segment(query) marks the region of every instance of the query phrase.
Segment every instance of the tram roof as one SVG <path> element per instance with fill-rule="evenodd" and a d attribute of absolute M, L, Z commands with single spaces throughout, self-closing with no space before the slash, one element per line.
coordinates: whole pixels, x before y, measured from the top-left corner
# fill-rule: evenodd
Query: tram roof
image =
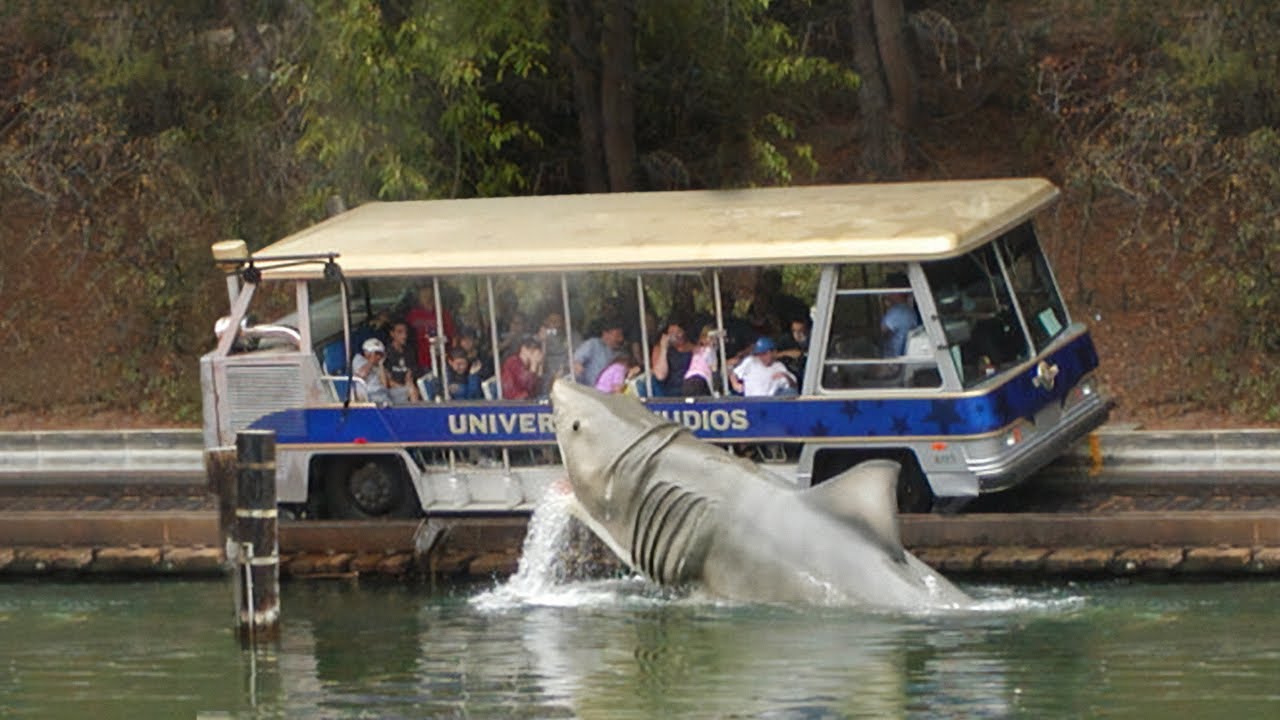
<path fill-rule="evenodd" d="M 516 197 L 368 203 L 291 235 L 255 253 L 268 279 L 319 278 L 323 270 L 317 263 L 270 268 L 266 258 L 335 252 L 347 277 L 524 273 L 618 269 L 651 270 L 799 263 L 926 260 L 962 254 L 1030 217 L 1057 197 L 1058 189 L 1042 177 L 752 189 Z"/>

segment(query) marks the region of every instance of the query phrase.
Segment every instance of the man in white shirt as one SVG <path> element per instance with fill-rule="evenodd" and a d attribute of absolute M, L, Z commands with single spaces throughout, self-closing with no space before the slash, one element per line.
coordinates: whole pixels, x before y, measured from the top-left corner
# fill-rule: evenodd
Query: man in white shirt
<path fill-rule="evenodd" d="M 729 378 L 734 390 L 748 396 L 793 395 L 797 393 L 797 382 L 795 377 L 777 357 L 777 347 L 773 340 L 767 337 L 762 337 L 757 340 L 753 348 L 753 353 L 736 366 Z"/>

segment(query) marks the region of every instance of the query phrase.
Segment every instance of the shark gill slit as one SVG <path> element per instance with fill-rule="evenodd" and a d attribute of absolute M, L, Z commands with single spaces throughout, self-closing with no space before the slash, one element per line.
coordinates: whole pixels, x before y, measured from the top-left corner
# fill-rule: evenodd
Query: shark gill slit
<path fill-rule="evenodd" d="M 657 535 L 668 539 L 665 543 L 655 548 L 652 562 L 658 575 L 664 583 L 673 584 L 685 582 L 683 575 L 684 561 L 688 556 L 690 547 L 696 540 L 694 533 L 706 511 L 708 501 L 702 497 L 689 492 L 679 496 L 662 520 L 663 526 Z M 672 521 L 671 526 L 667 527 L 668 518 Z"/>
<path fill-rule="evenodd" d="M 667 582 L 671 580 L 663 575 L 662 552 L 671 541 L 670 537 L 665 537 L 663 533 L 667 531 L 666 524 L 667 519 L 675 509 L 679 507 L 689 493 L 682 488 L 678 488 L 678 492 L 665 496 L 661 505 L 655 507 L 649 519 L 649 529 L 646 534 L 646 541 L 642 548 L 647 570 L 650 576 L 662 582 Z"/>
<path fill-rule="evenodd" d="M 671 483 L 659 482 L 648 483 L 642 496 L 637 506 L 637 511 L 633 522 L 632 533 L 631 552 L 633 564 L 647 571 L 643 564 L 643 559 L 647 556 L 645 550 L 651 539 L 651 531 L 653 527 L 653 513 L 665 503 L 668 497 L 679 491 L 679 487 Z"/>
<path fill-rule="evenodd" d="M 651 490 L 643 496 L 641 509 L 637 514 L 635 541 L 632 546 L 633 563 L 649 577 L 663 584 L 676 584 L 683 580 L 677 571 L 692 539 L 692 532 L 682 532 L 686 527 L 695 528 L 705 511 L 706 499 L 671 483 L 656 483 L 666 487 Z"/>

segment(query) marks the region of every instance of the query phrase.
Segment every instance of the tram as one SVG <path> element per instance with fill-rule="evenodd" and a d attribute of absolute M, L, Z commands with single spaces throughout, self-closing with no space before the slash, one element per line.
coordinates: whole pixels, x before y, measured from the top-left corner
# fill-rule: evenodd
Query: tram
<path fill-rule="evenodd" d="M 1052 183 L 1040 178 L 368 203 L 250 253 L 239 239 L 214 244 L 215 261 L 226 271 L 230 312 L 217 323 L 215 348 L 201 358 L 205 445 L 229 446 L 240 429 L 267 429 L 276 434 L 278 500 L 298 516 L 352 518 L 531 511 L 549 484 L 563 475 L 544 392 L 551 381 L 583 381 L 579 348 L 604 341 L 632 366 L 624 387 L 652 409 L 729 452 L 747 455 L 801 488 L 819 483 L 868 458 L 890 458 L 900 462 L 899 509 L 914 513 L 957 504 L 1016 485 L 1104 422 L 1112 405 L 1095 380 L 1099 360 L 1087 328 L 1070 315 L 1034 229 L 1034 221 L 1060 194 Z M 389 402 L 353 371 L 370 337 L 386 348 L 390 327 L 410 315 L 411 397 Z M 741 395 L 732 375 L 744 359 L 772 346 L 794 380 L 786 393 Z M 704 392 L 685 395 L 665 358 L 696 351 L 711 355 Z M 542 390 L 515 392 L 501 371 L 514 355 L 537 357 L 523 369 L 537 374 Z M 480 397 L 447 380 L 455 360 L 468 377 L 479 371 Z"/>

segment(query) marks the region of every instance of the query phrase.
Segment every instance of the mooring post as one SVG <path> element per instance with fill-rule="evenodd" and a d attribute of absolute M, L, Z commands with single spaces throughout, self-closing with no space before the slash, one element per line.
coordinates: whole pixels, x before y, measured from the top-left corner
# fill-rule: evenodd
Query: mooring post
<path fill-rule="evenodd" d="M 237 465 L 235 543 L 235 570 L 237 617 L 241 640 L 248 644 L 277 638 L 279 631 L 279 561 L 275 471 L 275 436 L 273 431 L 240 431 L 236 438 Z"/>

